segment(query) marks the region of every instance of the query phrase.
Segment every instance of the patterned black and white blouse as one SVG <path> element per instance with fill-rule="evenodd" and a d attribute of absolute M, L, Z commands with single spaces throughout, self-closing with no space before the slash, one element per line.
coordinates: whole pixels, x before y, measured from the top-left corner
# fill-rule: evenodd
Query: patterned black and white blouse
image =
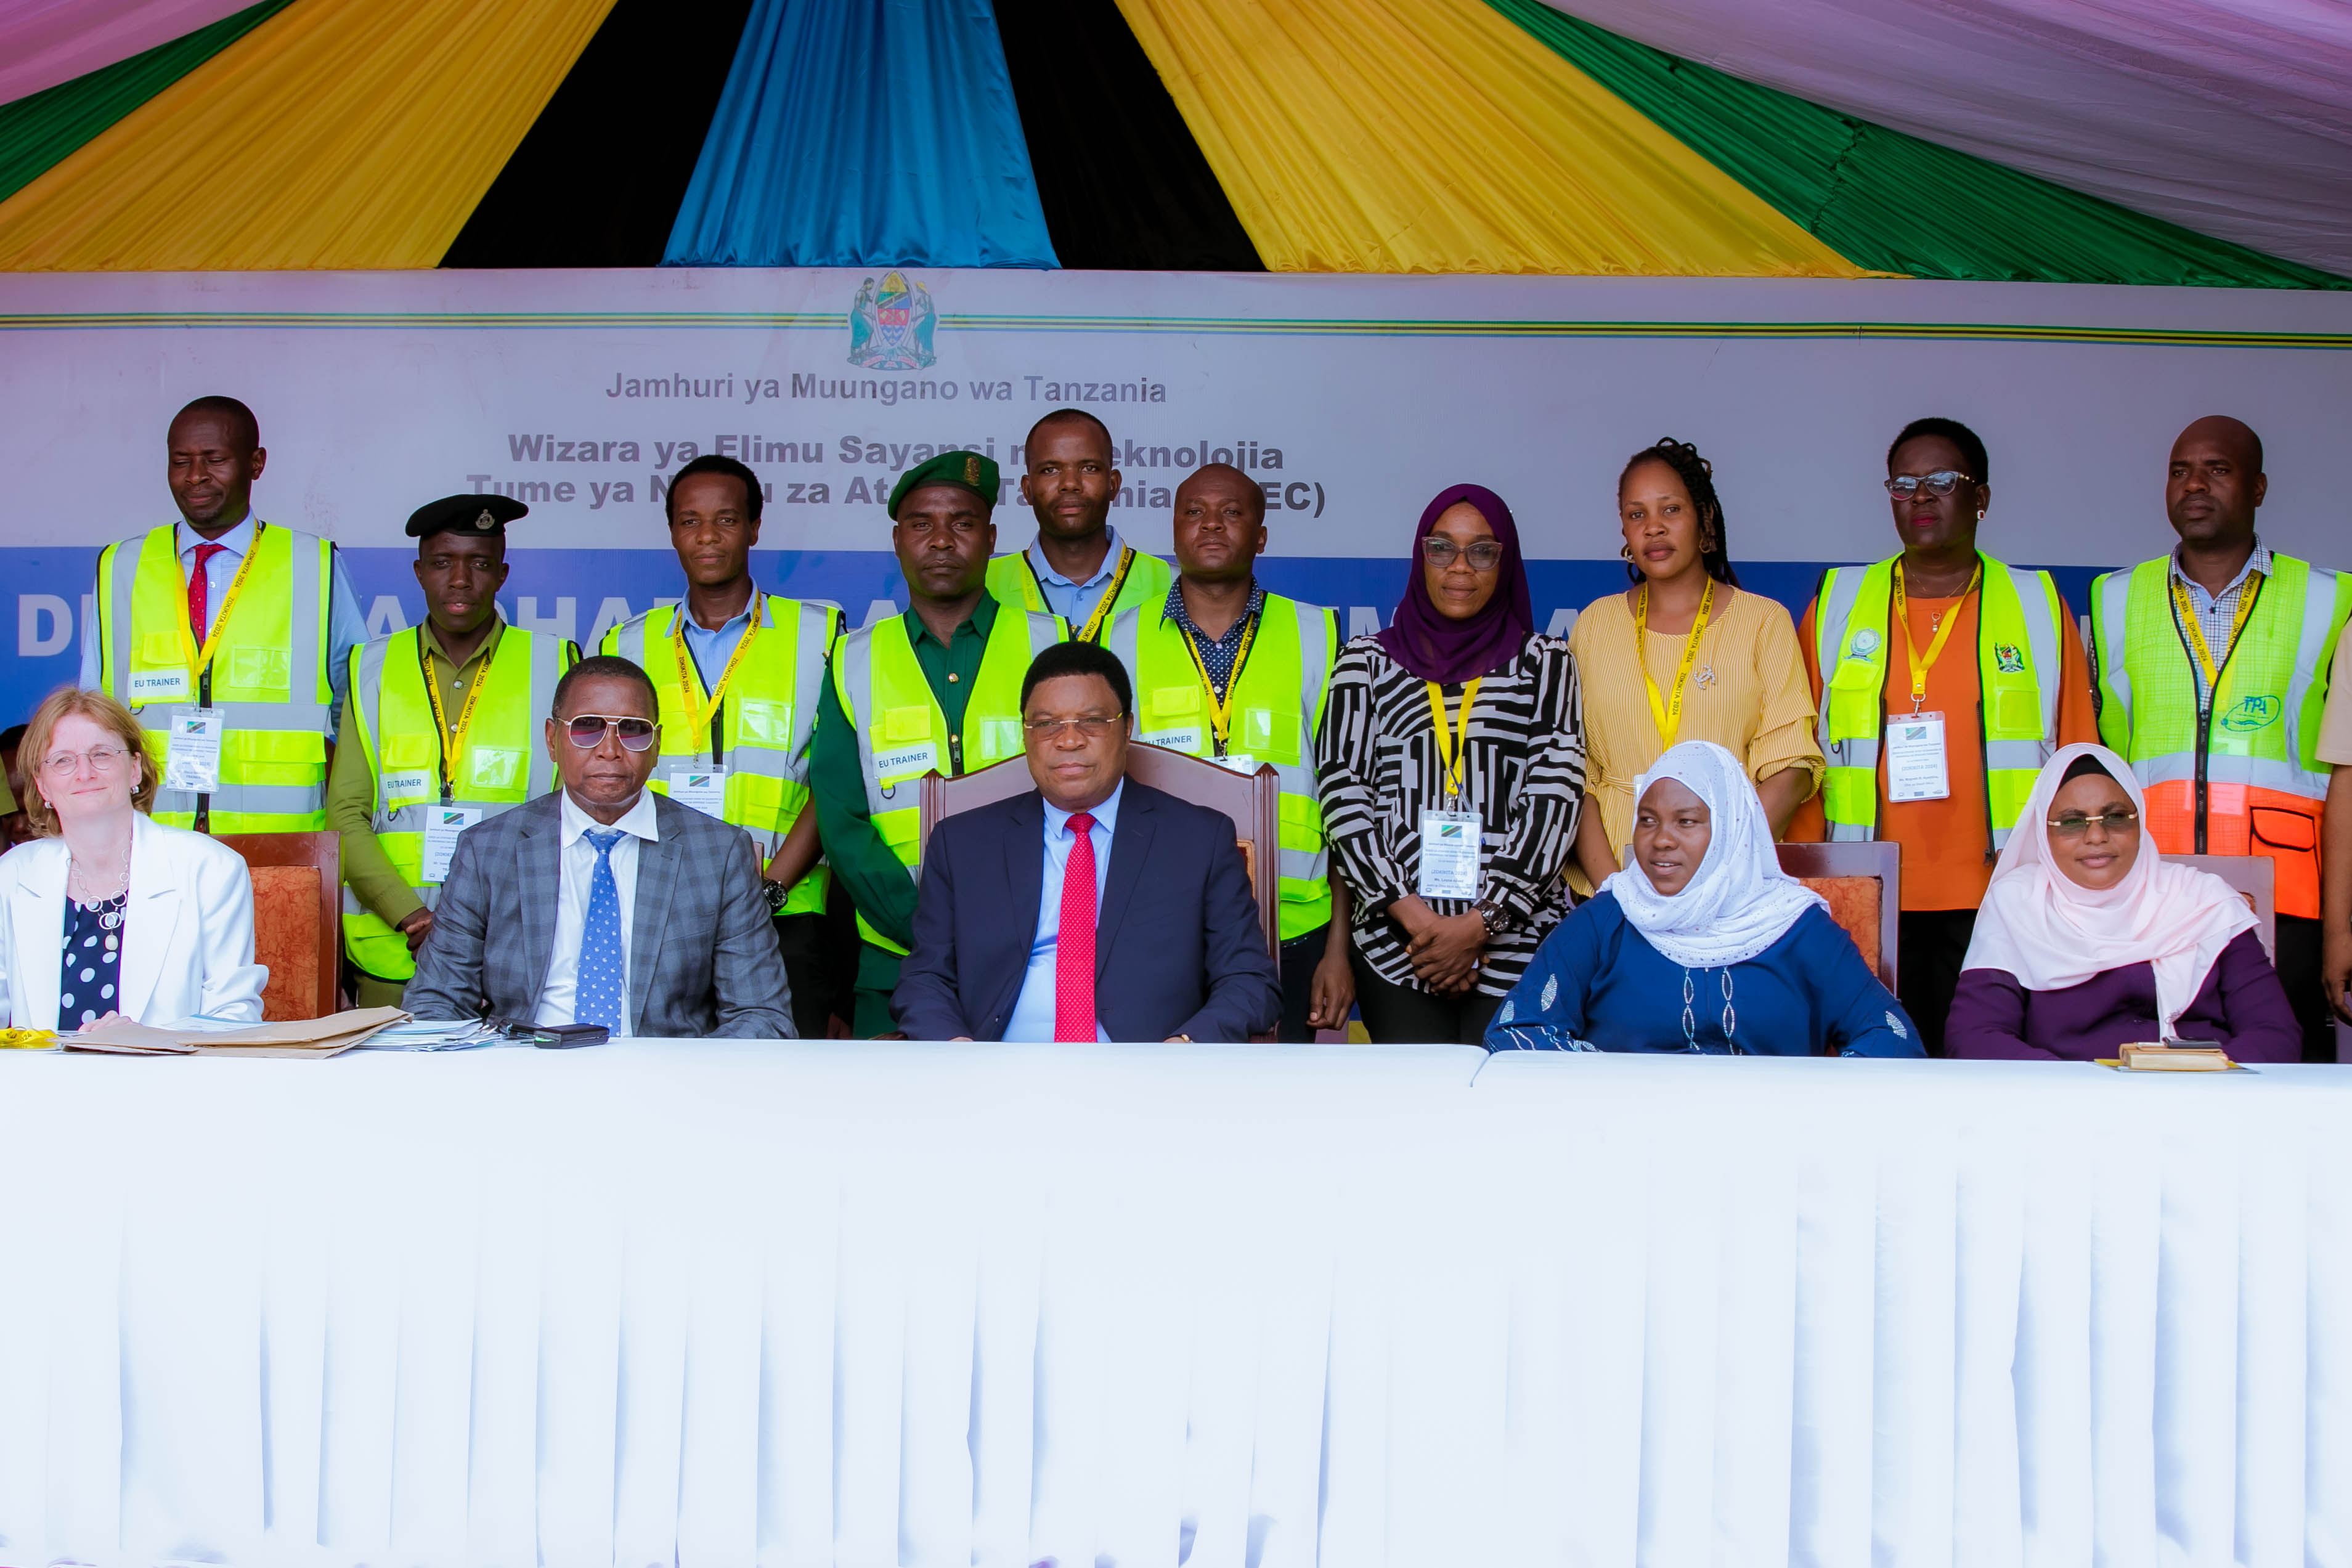
<path fill-rule="evenodd" d="M 68 896 L 67 901 L 62 948 L 58 1029 L 67 1032 L 119 1009 L 120 950 L 127 905 L 127 890 L 95 905 L 86 905 Z"/>
<path fill-rule="evenodd" d="M 1493 997 L 1507 994 L 1568 905 L 1559 875 L 1571 852 L 1585 773 L 1580 694 L 1567 641 L 1540 633 L 1531 637 L 1511 666 L 1483 678 L 1469 718 L 1463 807 L 1484 818 L 1481 895 L 1502 914 L 1478 972 L 1477 989 Z M 1417 988 L 1402 931 L 1385 914 L 1390 902 L 1417 890 L 1422 810 L 1444 808 L 1442 757 L 1424 683 L 1396 664 L 1374 638 L 1351 640 L 1335 664 L 1318 750 L 1318 774 L 1326 831 L 1334 862 L 1354 892 L 1354 943 L 1375 971 L 1391 982 Z M 1462 913 L 1472 900 L 1427 899 L 1441 915 Z M 1462 685 L 1444 686 L 1449 712 L 1458 714 Z"/>

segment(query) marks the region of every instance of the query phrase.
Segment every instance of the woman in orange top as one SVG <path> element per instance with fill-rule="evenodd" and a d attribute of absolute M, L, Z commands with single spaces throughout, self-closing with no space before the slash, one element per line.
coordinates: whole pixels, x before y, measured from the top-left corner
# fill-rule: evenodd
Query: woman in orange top
<path fill-rule="evenodd" d="M 1587 810 L 1581 812 L 1570 885 L 1584 896 L 1619 868 L 1634 814 L 1633 782 L 1678 740 L 1713 740 L 1739 758 L 1759 794 L 1773 837 L 1781 837 L 1793 813 L 1817 789 L 1825 764 L 1814 733 L 1814 707 L 1791 618 L 1777 601 L 1739 590 L 1727 557 L 1723 514 L 1708 463 L 1692 445 L 1668 438 L 1633 455 L 1620 476 L 1617 503 L 1632 587 L 1592 602 L 1579 617 L 1569 637 L 1583 688 L 1588 767 Z"/>

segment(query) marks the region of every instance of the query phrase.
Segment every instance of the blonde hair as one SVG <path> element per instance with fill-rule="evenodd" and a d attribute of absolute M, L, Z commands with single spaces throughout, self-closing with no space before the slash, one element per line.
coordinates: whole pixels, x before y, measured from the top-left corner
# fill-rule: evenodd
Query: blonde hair
<path fill-rule="evenodd" d="M 55 727 L 69 715 L 89 719 L 121 741 L 139 773 L 131 790 L 131 804 L 139 812 L 151 813 L 161 781 L 145 747 L 142 727 L 130 711 L 108 694 L 68 686 L 58 689 L 41 704 L 28 722 L 19 747 L 20 767 L 26 779 L 26 797 L 19 805 L 37 831 L 45 836 L 56 836 L 60 831 L 56 813 L 40 790 Z"/>

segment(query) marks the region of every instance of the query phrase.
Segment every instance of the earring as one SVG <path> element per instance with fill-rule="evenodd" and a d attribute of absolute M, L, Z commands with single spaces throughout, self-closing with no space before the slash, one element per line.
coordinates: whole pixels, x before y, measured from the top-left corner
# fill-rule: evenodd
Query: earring
<path fill-rule="evenodd" d="M 1630 545 L 1631 544 L 1621 546 L 1621 558 L 1630 565 L 1633 560 L 1633 555 Z"/>
<path fill-rule="evenodd" d="M 1979 508 L 1976 514 L 1976 520 L 1980 523 L 1984 518 L 1986 515 L 1985 509 Z"/>

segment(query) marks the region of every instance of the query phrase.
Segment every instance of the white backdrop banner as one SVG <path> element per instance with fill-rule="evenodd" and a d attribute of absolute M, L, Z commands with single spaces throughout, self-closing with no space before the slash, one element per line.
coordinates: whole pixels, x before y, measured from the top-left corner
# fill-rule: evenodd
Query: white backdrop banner
<path fill-rule="evenodd" d="M 1034 529 L 1012 485 L 1026 430 L 1049 409 L 1082 405 L 1109 424 L 1127 486 L 1114 520 L 1138 544 L 1165 553 L 1173 486 L 1201 462 L 1236 462 L 1265 486 L 1273 541 L 1265 578 L 1282 591 L 1343 607 L 1353 632 L 1383 624 L 1404 580 L 1401 557 L 1425 500 L 1450 483 L 1484 482 L 1512 502 L 1528 540 L 1538 620 L 1555 627 L 1621 581 L 1613 484 L 1628 455 L 1665 434 L 1694 441 L 1715 463 L 1733 557 L 1748 584 L 1801 609 L 1821 567 L 1892 552 L 1883 455 L 1905 421 L 1936 413 L 1969 423 L 1989 444 L 1994 499 L 1984 547 L 2015 562 L 2053 566 L 2078 605 L 2091 572 L 2168 548 L 2161 490 L 2169 442 L 2198 415 L 2233 413 L 2263 433 L 2272 477 L 2264 538 L 2327 564 L 2351 564 L 2342 493 L 2328 476 L 2352 402 L 2352 296 L 1943 283 L 667 269 L 621 272 L 0 276 L 0 386 L 14 481 L 0 506 L 0 547 L 16 621 L 0 660 L 0 721 L 71 675 L 98 546 L 172 518 L 163 448 L 169 416 L 191 397 L 226 392 L 257 409 L 270 459 L 256 497 L 261 516 L 336 538 L 379 633 L 421 616 L 403 522 L 423 500 L 469 489 L 523 497 L 509 617 L 583 638 L 679 591 L 660 507 L 667 476 L 703 452 L 746 459 L 767 486 L 761 582 L 844 605 L 856 624 L 904 601 L 882 502 L 898 473 L 940 448 L 973 446 L 1006 466 L 999 548 L 1017 549 Z"/>

